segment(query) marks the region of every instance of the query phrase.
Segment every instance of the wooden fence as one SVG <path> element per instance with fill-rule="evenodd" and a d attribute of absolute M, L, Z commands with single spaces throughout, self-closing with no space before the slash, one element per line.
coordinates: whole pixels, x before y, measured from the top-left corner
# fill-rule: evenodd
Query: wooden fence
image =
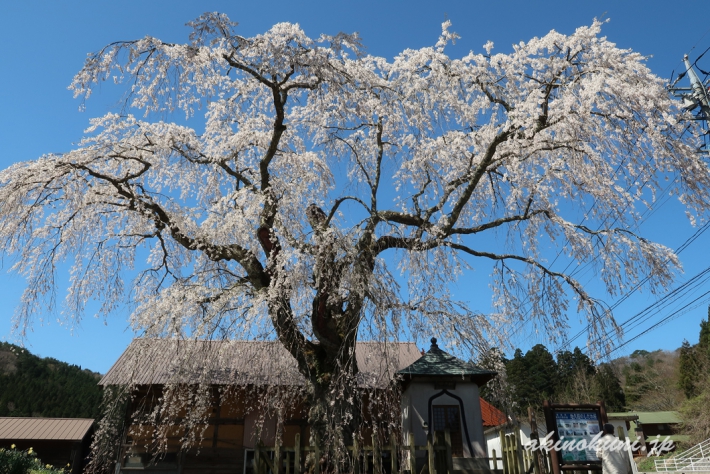
<path fill-rule="evenodd" d="M 414 434 L 409 434 L 408 445 L 401 445 L 393 436 L 388 444 L 382 446 L 373 435 L 372 446 L 360 446 L 356 443 L 348 448 L 353 474 L 393 474 L 416 473 L 416 453 L 424 451 L 429 474 L 451 474 L 453 470 L 453 462 L 450 430 L 429 435 L 427 445 L 414 445 Z M 315 446 L 301 445 L 300 435 L 296 433 L 294 446 L 284 446 L 277 443 L 275 447 L 256 446 L 254 450 L 254 474 L 300 474 L 308 472 L 320 474 L 321 468 L 320 463 L 313 460 L 321 460 L 321 448 L 316 444 Z M 306 458 L 310 453 L 314 453 L 310 465 L 306 466 Z"/>
<path fill-rule="evenodd" d="M 500 431 L 499 435 L 501 446 L 501 456 L 499 457 L 495 449 L 491 451 L 490 460 L 494 471 L 502 470 L 504 474 L 549 474 L 551 473 L 551 462 L 549 453 L 542 451 L 532 451 L 523 446 L 520 437 L 520 430 L 516 429 L 510 435 L 506 435 L 504 431 Z"/>
<path fill-rule="evenodd" d="M 503 474 L 552 474 L 552 461 L 549 452 L 542 450 L 532 451 L 521 444 L 520 429 L 515 429 L 512 433 L 508 435 L 503 431 L 498 432 L 501 444 L 501 455 L 499 458 L 496 450 L 492 450 L 490 457 L 491 466 L 494 472 L 502 468 Z M 574 470 L 572 471 L 564 471 L 570 474 L 600 474 L 600 470 Z"/>
<path fill-rule="evenodd" d="M 379 443 L 374 436 L 371 446 L 360 446 L 356 443 L 348 448 L 353 474 L 391 474 L 418 473 L 416 464 L 417 452 L 424 452 L 423 458 L 430 474 L 451 474 L 454 469 L 450 431 L 446 430 L 428 437 L 427 445 L 414 445 L 414 434 L 409 434 L 408 445 L 402 445 L 393 437 L 388 444 Z M 296 433 L 294 446 L 285 446 L 278 444 L 274 447 L 256 446 L 254 452 L 253 474 L 303 474 L 307 473 L 321 474 L 321 463 L 313 461 L 322 459 L 320 446 L 301 445 L 300 435 Z M 520 437 L 520 432 L 517 428 L 511 435 L 506 435 L 504 431 L 500 431 L 501 449 L 500 458 L 496 450 L 492 451 L 490 459 L 494 473 L 502 470 L 503 474 L 552 474 L 550 454 L 541 450 L 531 451 L 523 446 Z M 570 474 L 599 474 L 599 471 L 571 471 Z M 305 459 L 312 453 L 310 464 Z"/>

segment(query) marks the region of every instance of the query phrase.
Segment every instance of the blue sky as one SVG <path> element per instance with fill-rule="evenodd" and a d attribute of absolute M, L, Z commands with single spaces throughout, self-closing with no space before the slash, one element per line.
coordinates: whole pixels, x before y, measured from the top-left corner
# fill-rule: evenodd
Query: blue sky
<path fill-rule="evenodd" d="M 116 107 L 116 96 L 107 84 L 87 102 L 86 112 L 78 112 L 79 103 L 66 88 L 88 52 L 95 51 L 110 42 L 151 35 L 166 41 L 186 42 L 189 29 L 183 25 L 205 11 L 222 11 L 240 24 L 241 34 L 248 36 L 259 33 L 280 21 L 298 22 L 310 36 L 358 31 L 370 53 L 391 58 L 405 48 L 416 48 L 433 44 L 441 31 L 441 23 L 448 18 L 461 38 L 448 53 L 457 57 L 471 50 L 480 51 L 488 40 L 495 42 L 497 52 L 509 52 L 511 44 L 546 34 L 551 28 L 566 34 L 598 17 L 611 19 L 602 31 L 611 41 L 649 56 L 648 64 L 657 75 L 667 77 L 682 70 L 681 57 L 688 52 L 693 59 L 710 46 L 709 3 L 698 0 L 671 8 L 668 2 L 615 0 L 611 1 L 473 1 L 273 1 L 266 3 L 239 1 L 78 1 L 30 1 L 0 1 L 0 17 L 4 19 L 0 35 L 0 168 L 50 152 L 68 151 L 80 139 L 89 119 Z M 24 342 L 28 349 L 39 355 L 53 357 L 104 373 L 130 342 L 126 311 L 119 311 L 106 321 L 94 319 L 89 315 L 77 325 L 58 323 L 54 314 L 36 322 Z M 696 343 L 700 320 L 708 314 L 702 297 L 698 307 L 623 347 L 615 356 L 627 354 L 636 349 L 676 349 L 684 338 Z M 671 200 L 644 222 L 643 233 L 650 238 L 675 249 L 696 231 L 687 222 L 679 206 Z M 0 340 L 16 341 L 10 332 L 12 316 L 23 286 L 21 278 L 6 273 L 11 261 L 4 259 L 0 273 Z M 680 255 L 686 271 L 677 281 L 683 283 L 709 265 L 706 249 L 710 243 L 710 233 L 702 235 Z M 454 289 L 458 298 L 482 302 L 474 306 L 485 312 L 491 295 L 484 274 L 467 275 Z M 646 293 L 630 297 L 615 309 L 617 320 L 623 322 L 654 301 L 655 297 Z M 641 326 L 627 331 L 626 340 L 709 290 L 706 284 Z M 524 327 L 515 333 L 515 343 L 524 349 L 547 339 Z M 572 314 L 572 336 L 581 328 Z M 593 275 L 584 275 L 581 281 L 594 286 Z M 710 70 L 710 53 L 704 65 Z M 58 298 L 63 298 L 63 288 L 59 288 Z"/>

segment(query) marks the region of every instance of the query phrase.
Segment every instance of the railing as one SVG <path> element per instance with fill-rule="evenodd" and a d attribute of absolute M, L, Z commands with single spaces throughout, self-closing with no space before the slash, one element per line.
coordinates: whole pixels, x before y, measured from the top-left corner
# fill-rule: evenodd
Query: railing
<path fill-rule="evenodd" d="M 691 458 L 678 459 L 674 458 L 655 460 L 656 471 L 660 472 L 677 471 L 710 471 L 710 458 L 690 457 Z"/>
<path fill-rule="evenodd" d="M 691 448 L 675 457 L 676 459 L 693 458 L 706 458 L 710 457 L 710 439 L 708 439 Z"/>
<path fill-rule="evenodd" d="M 680 454 L 671 458 L 655 460 L 656 471 L 662 472 L 686 470 L 687 471 L 710 471 L 710 439 L 707 440 Z"/>
<path fill-rule="evenodd" d="M 416 453 L 424 450 L 429 472 L 433 474 L 444 474 L 453 472 L 453 462 L 450 430 L 427 437 L 427 445 L 415 445 L 413 433 L 409 433 L 409 445 L 400 445 L 393 436 L 389 444 L 383 445 L 373 435 L 373 444 L 369 446 L 360 446 L 356 443 L 348 448 L 353 473 L 362 474 L 383 474 L 416 473 Z M 253 470 L 255 474 L 301 474 L 307 472 L 321 473 L 321 448 L 317 444 L 313 446 L 301 446 L 300 434 L 296 434 L 294 446 L 285 446 L 278 444 L 272 447 L 266 447 L 260 444 L 255 447 Z M 310 453 L 314 453 L 310 460 L 310 466 L 306 465 L 306 459 Z"/>

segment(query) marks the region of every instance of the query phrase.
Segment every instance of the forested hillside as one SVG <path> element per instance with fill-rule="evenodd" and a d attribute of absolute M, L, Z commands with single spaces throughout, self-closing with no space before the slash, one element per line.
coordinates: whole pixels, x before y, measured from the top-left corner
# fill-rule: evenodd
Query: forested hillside
<path fill-rule="evenodd" d="M 679 385 L 679 350 L 671 351 L 656 350 L 651 352 L 644 350 L 637 350 L 630 355 L 615 360 L 614 364 L 621 376 L 628 408 L 639 411 L 673 411 L 678 410 L 684 399 L 683 393 Z"/>
<path fill-rule="evenodd" d="M 694 443 L 710 438 L 710 307 L 708 313 L 708 320 L 702 320 L 700 327 L 698 344 L 692 345 L 685 340 L 680 350 L 678 377 L 678 384 L 686 398 L 681 407 L 681 412 L 686 422 L 686 429 L 692 436 Z"/>
<path fill-rule="evenodd" d="M 710 308 L 708 308 L 708 319 L 700 323 L 697 344 L 691 345 L 687 340 L 675 351 L 657 351 L 638 350 L 629 355 L 597 365 L 578 348 L 571 351 L 561 351 L 553 355 L 544 345 L 538 344 L 525 353 L 520 349 L 515 350 L 512 358 L 507 358 L 496 348 L 477 361 L 479 365 L 499 371 L 499 375 L 482 389 L 482 396 L 509 414 L 526 417 L 528 406 L 540 414 L 544 400 L 550 399 L 556 402 L 587 403 L 604 400 L 608 411 L 680 411 L 684 423 L 681 432 L 691 435 L 691 443 L 697 443 L 710 438 Z M 687 335 L 694 340 L 694 331 L 690 330 Z"/>
<path fill-rule="evenodd" d="M 0 343 L 0 416 L 30 416 L 98 418 L 101 393 L 97 384 L 100 374 L 50 358 L 41 358 L 31 354 L 27 350 L 8 343 Z"/>
<path fill-rule="evenodd" d="M 529 405 L 539 412 L 542 408 L 543 401 L 548 399 L 564 403 L 589 403 L 603 399 L 608 411 L 622 411 L 627 404 L 625 395 L 617 368 L 609 363 L 597 365 L 577 347 L 570 351 L 561 351 L 554 356 L 544 345 L 538 344 L 525 353 L 518 348 L 511 359 L 507 359 L 495 350 L 478 362 L 482 365 L 500 371 L 502 375 L 482 389 L 482 396 L 491 401 L 506 412 L 525 416 Z"/>

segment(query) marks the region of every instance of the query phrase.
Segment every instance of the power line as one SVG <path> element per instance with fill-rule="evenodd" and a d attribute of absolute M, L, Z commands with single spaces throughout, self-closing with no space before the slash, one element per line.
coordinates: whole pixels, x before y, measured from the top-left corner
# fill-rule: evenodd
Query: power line
<path fill-rule="evenodd" d="M 680 295 L 673 300 L 666 302 L 662 303 L 657 309 L 654 306 L 655 312 L 644 318 L 638 321 L 632 326 L 625 328 L 625 330 L 631 330 L 637 327 L 647 321 L 653 316 L 659 313 L 663 309 L 661 306 L 667 307 L 674 303 L 682 297 Z M 710 267 L 702 272 L 701 273 L 706 277 L 702 280 L 695 284 L 690 288 L 683 288 L 683 291 L 686 295 L 693 292 L 704 285 L 710 278 Z"/>
<path fill-rule="evenodd" d="M 633 329 L 646 322 L 653 316 L 659 313 L 664 306 L 668 306 L 678 301 L 682 296 L 686 296 L 704 285 L 710 278 L 710 267 L 707 267 L 686 282 L 665 295 L 662 298 L 648 306 L 641 311 L 624 322 L 620 327 L 627 325 L 640 318 L 646 313 L 655 309 L 655 311 L 637 322 L 637 323 L 627 329 Z M 710 293 L 710 290 L 699 297 L 675 311 L 646 330 L 607 352 L 604 357 L 618 350 L 639 337 L 653 329 L 658 327 L 671 319 L 684 309 L 696 302 L 697 300 Z M 611 335 L 604 340 L 599 341 L 601 346 L 606 341 L 610 341 Z"/>
<path fill-rule="evenodd" d="M 631 296 L 646 283 L 650 280 L 651 276 L 649 275 L 643 279 L 628 292 L 626 293 L 614 303 L 606 310 L 606 313 L 610 313 Z M 702 226 L 680 246 L 675 250 L 675 254 L 678 255 L 682 252 L 698 238 L 710 228 L 710 220 Z M 590 329 L 592 323 L 590 323 L 567 341 L 566 347 L 570 347 L 572 342 L 574 341 Z M 639 317 L 641 313 L 637 313 L 636 315 L 622 323 L 622 327 L 626 324 Z M 668 263 L 667 259 L 664 263 Z M 665 299 L 665 297 L 658 301 Z"/>
<path fill-rule="evenodd" d="M 669 321 L 709 301 L 710 301 L 710 297 L 698 303 L 698 301 L 706 296 L 710 295 L 710 289 L 689 303 L 664 318 L 658 322 L 622 344 L 604 354 L 603 359 L 647 333 L 659 327 Z M 695 303 L 697 303 L 693 307 L 688 308 Z M 683 310 L 687 310 L 685 311 L 681 312 Z"/>

